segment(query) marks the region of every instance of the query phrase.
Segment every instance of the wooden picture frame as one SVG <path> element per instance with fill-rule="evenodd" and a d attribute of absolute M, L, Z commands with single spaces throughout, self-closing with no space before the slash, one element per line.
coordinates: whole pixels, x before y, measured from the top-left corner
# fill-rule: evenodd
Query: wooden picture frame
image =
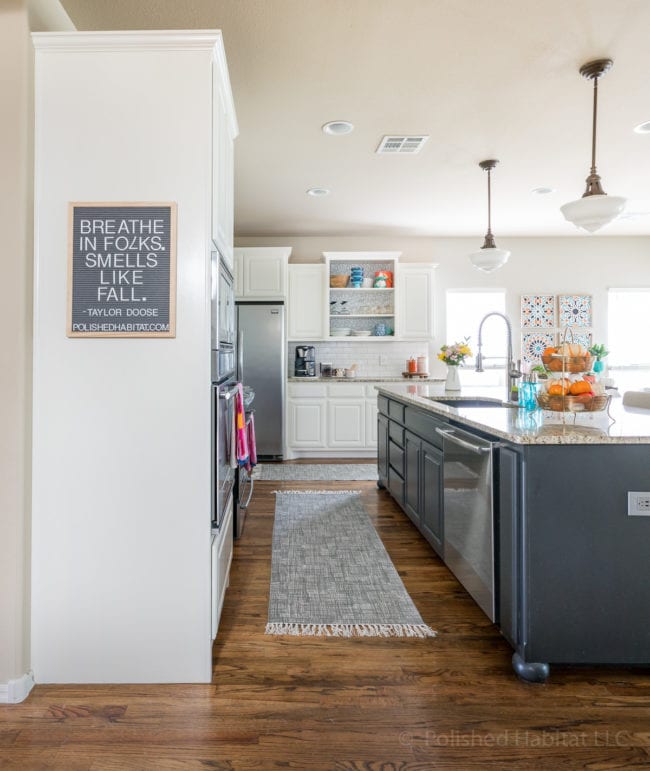
<path fill-rule="evenodd" d="M 91 337 L 172 338 L 176 336 L 176 273 L 177 203 L 171 202 L 69 202 L 68 234 L 67 336 L 71 338 Z"/>

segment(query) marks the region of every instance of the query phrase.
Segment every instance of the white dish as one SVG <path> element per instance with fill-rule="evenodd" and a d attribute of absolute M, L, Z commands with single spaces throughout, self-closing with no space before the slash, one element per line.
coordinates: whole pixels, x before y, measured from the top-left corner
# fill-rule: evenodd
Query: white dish
<path fill-rule="evenodd" d="M 351 332 L 351 329 L 347 328 L 338 328 L 340 329 L 335 329 L 331 330 L 331 336 L 337 337 L 342 336 L 349 336 Z"/>
<path fill-rule="evenodd" d="M 369 330 L 356 330 L 352 332 L 353 337 L 354 336 L 371 336 L 372 332 Z"/>

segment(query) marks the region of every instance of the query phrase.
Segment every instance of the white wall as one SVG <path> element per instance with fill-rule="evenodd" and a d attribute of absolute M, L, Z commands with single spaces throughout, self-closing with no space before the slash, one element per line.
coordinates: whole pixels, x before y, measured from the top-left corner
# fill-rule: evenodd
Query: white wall
<path fill-rule="evenodd" d="M 36 90 L 36 283 L 34 343 L 33 666 L 36 682 L 209 682 L 211 678 L 210 602 L 210 287 L 209 283 L 211 78 L 209 50 L 130 47 L 113 49 L 110 40 L 101 51 L 76 48 L 77 40 L 66 50 L 38 50 Z M 68 201 L 126 201 L 175 201 L 178 207 L 177 336 L 173 339 L 70 339 L 66 337 Z"/>
<path fill-rule="evenodd" d="M 33 203 L 33 52 L 29 29 L 63 29 L 73 27 L 57 0 L 5 0 L 0 7 L 0 88 L 3 108 L 0 129 L 0 230 L 3 235 L 2 261 L 4 297 L 0 307 L 0 422 L 2 426 L 0 449 L 0 701 L 18 700 L 26 695 L 26 673 L 30 666 L 29 627 L 29 600 L 31 473 L 31 403 Z"/>
<path fill-rule="evenodd" d="M 435 272 L 436 334 L 429 348 L 433 374 L 444 377 L 444 365 L 435 361 L 435 355 L 445 340 L 445 291 L 452 288 L 502 288 L 506 290 L 507 312 L 513 323 L 516 352 L 519 356 L 520 295 L 526 293 L 584 293 L 593 295 L 593 332 L 595 341 L 606 341 L 607 319 L 607 288 L 626 286 L 650 286 L 650 237 L 618 237 L 577 235 L 571 238 L 498 238 L 498 246 L 512 250 L 508 264 L 493 274 L 481 274 L 472 267 L 467 258 L 468 254 L 480 247 L 483 238 L 365 237 L 241 237 L 236 240 L 237 246 L 289 245 L 293 247 L 291 262 L 318 262 L 322 251 L 367 250 L 402 251 L 401 262 L 435 262 L 440 264 Z M 477 330 L 468 329 L 467 334 L 475 337 Z"/>

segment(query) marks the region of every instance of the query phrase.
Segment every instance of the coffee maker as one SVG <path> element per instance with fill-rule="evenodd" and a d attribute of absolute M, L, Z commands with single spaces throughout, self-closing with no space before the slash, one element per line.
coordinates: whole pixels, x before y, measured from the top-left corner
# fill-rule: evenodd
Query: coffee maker
<path fill-rule="evenodd" d="M 295 354 L 295 377 L 316 377 L 315 354 L 315 350 L 314 346 L 297 346 Z"/>

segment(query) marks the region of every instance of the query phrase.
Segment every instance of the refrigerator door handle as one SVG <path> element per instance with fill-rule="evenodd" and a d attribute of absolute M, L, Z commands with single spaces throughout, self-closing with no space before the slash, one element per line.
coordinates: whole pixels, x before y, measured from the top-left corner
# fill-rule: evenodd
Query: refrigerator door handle
<path fill-rule="evenodd" d="M 239 329 L 237 333 L 237 381 L 244 383 L 243 350 L 243 330 Z"/>

